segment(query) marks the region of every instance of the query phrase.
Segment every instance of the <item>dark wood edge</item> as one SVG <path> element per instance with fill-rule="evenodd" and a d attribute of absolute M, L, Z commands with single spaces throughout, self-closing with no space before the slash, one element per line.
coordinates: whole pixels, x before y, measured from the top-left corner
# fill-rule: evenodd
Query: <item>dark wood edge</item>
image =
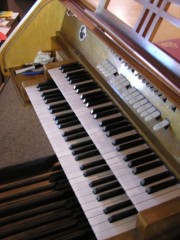
<path fill-rule="evenodd" d="M 137 222 L 137 227 L 138 235 L 140 238 L 140 240 L 144 240 L 144 239 L 148 240 L 157 239 L 166 239 L 164 240 L 176 239 L 179 235 L 180 231 L 179 227 L 180 213 L 179 203 L 180 205 L 180 197 L 178 197 L 163 203 L 159 204 L 158 205 L 138 213 Z"/>
<path fill-rule="evenodd" d="M 108 14 L 107 11 L 102 14 L 97 14 L 87 9 L 81 4 L 76 0 L 59 0 L 70 10 L 93 32 L 111 48 L 115 51 L 131 65 L 137 69 L 143 76 L 147 78 L 158 88 L 178 107 L 180 107 L 179 99 L 180 95 L 180 70 L 179 63 L 169 56 L 159 48 L 149 42 L 145 41 L 145 39 L 136 36 L 128 27 L 123 24 L 119 27 L 117 23 L 117 19 L 114 21 L 108 21 L 109 17 L 104 15 L 104 13 Z M 109 34 L 110 38 L 106 35 Z M 135 37 L 136 41 L 133 41 Z"/>

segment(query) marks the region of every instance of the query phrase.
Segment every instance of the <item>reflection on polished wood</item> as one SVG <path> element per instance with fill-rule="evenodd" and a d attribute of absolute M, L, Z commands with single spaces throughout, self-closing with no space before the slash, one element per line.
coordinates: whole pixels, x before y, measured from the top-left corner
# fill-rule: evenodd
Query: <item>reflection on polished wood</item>
<path fill-rule="evenodd" d="M 180 218 L 179 212 L 180 192 L 179 182 L 169 190 L 164 189 L 154 194 L 147 194 L 144 186 L 139 186 L 139 178 L 146 175 L 133 175 L 128 167 L 127 173 L 123 172 L 126 167 L 123 158 L 126 153 L 134 153 L 138 150 L 150 147 L 162 162 L 162 169 L 167 168 L 178 181 L 180 177 L 180 124 L 178 120 L 180 116 L 179 87 L 179 63 L 150 42 L 145 36 L 150 34 L 146 28 L 151 28 L 149 22 L 143 22 L 139 21 L 136 27 L 137 32 L 129 27 L 135 23 L 126 24 L 108 11 L 108 4 L 112 1 L 93 1 L 54 0 L 50 1 L 39 1 L 2 50 L 1 54 L 2 68 L 5 74 L 7 69 L 33 59 L 32 55 L 38 50 L 50 50 L 59 49 L 66 55 L 67 59 L 44 66 L 46 79 L 52 78 L 56 85 L 54 89 L 59 90 L 80 122 L 112 171 L 116 176 L 120 184 L 126 187 L 126 182 L 129 187 L 126 193 L 139 210 L 139 213 L 132 218 L 128 227 L 120 222 L 111 225 L 101 212 L 100 216 L 103 220 L 105 225 L 99 225 L 92 221 L 90 205 L 94 203 L 99 210 L 99 204 L 92 193 L 91 189 L 85 187 L 93 177 L 86 180 L 79 168 L 79 162 L 75 161 L 69 148 L 69 143 L 65 142 L 62 136 L 63 131 L 56 126 L 52 116 L 47 110 L 47 106 L 42 100 L 41 96 L 32 80 L 22 86 L 24 86 L 46 133 L 60 161 L 77 196 L 82 203 L 83 208 L 87 216 L 98 239 L 105 239 L 118 240 L 122 239 L 135 240 L 139 239 L 143 240 L 162 239 L 173 239 L 179 235 L 178 225 Z M 93 108 L 86 108 L 85 104 L 80 100 L 80 96 L 74 91 L 74 86 L 68 83 L 64 74 L 58 69 L 62 64 L 79 62 L 85 71 L 90 74 L 92 79 L 98 86 L 110 99 L 110 103 L 115 105 L 122 116 L 126 118 L 133 127 L 132 131 L 136 131 L 145 141 L 139 148 L 128 149 L 127 151 L 118 153 L 112 144 L 113 137 L 107 138 L 96 120 L 89 113 Z M 155 109 L 158 116 L 147 121 L 136 108 L 132 99 L 148 109 Z M 84 41 L 79 40 L 80 29 L 82 25 L 87 25 L 87 35 Z M 153 1 L 146 1 L 145 7 L 141 0 L 136 2 L 141 3 L 144 8 L 141 16 L 144 20 L 144 14 Z M 32 48 L 29 50 L 24 42 L 31 38 Z M 150 11 L 149 18 L 155 28 L 152 17 L 155 13 Z M 134 93 L 143 98 L 144 104 L 137 99 Z M 49 19 L 53 13 L 53 20 L 49 24 Z M 120 85 L 121 79 L 128 85 Z M 83 186 L 83 190 L 79 189 L 79 181 Z M 38 28 L 40 28 L 37 38 L 35 34 Z M 167 0 L 158 2 L 166 5 Z M 94 12 L 94 4 L 99 8 Z M 43 21 L 43 16 L 47 16 L 47 21 Z M 84 202 L 83 192 L 88 202 Z M 92 209 L 92 214 L 96 213 L 96 209 Z M 154 29 L 150 29 L 150 33 L 154 33 Z M 161 16 L 157 13 L 157 20 Z M 116 70 L 109 73 L 109 69 Z M 133 1 L 127 1 L 128 5 Z M 148 173 L 150 177 L 153 171 Z M 100 221 L 97 215 L 95 219 Z M 125 174 L 124 179 L 120 177 Z M 123 1 L 113 1 L 119 3 Z M 149 115 L 148 111 L 144 113 Z"/>
<path fill-rule="evenodd" d="M 140 3 L 135 1 L 129 0 L 126 1 L 126 3 L 125 5 L 123 0 L 117 1 L 119 0 L 112 0 L 114 1 L 110 1 L 110 2 L 107 9 L 109 11 L 112 13 L 124 22 L 129 26 L 132 28 L 134 28 L 135 24 L 136 24 L 137 20 L 139 17 L 143 7 Z"/>

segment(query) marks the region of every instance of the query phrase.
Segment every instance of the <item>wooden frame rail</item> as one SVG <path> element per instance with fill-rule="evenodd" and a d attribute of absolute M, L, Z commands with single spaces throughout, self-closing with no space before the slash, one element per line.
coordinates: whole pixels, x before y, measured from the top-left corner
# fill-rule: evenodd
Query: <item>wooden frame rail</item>
<path fill-rule="evenodd" d="M 138 70 L 141 74 L 145 76 L 160 89 L 178 106 L 180 106 L 179 100 L 180 94 L 180 70 L 179 63 L 174 59 L 146 39 L 139 35 L 122 21 L 114 16 L 103 7 L 106 6 L 107 8 L 107 1 L 102 1 L 99 3 L 103 4 L 97 7 L 98 11 L 94 12 L 89 9 L 78 0 L 59 0 L 70 10 L 93 32 L 99 37 L 111 48 L 115 51 L 131 65 Z"/>
<path fill-rule="evenodd" d="M 3 75 L 9 75 L 9 68 L 16 67 L 28 62 L 33 62 L 38 51 L 49 51 L 53 50 L 52 45 L 51 38 L 56 35 L 56 31 L 60 31 L 66 9 L 58 0 L 37 0 L 37 1 L 23 19 L 9 36 L 6 41 L 3 45 L 0 50 L 0 56 L 1 70 Z"/>

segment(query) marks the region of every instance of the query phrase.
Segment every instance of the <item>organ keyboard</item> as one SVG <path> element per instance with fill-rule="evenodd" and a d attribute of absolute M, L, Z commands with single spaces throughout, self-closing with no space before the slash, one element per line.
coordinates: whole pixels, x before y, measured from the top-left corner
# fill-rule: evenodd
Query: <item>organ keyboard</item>
<path fill-rule="evenodd" d="M 132 240 L 141 239 L 178 239 L 179 205 L 180 190 L 179 181 L 180 169 L 179 164 L 180 148 L 179 119 L 180 115 L 179 106 L 179 63 L 147 40 L 145 34 L 137 27 L 136 31 L 132 31 L 120 21 L 111 16 L 105 7 L 110 1 L 101 1 L 94 12 L 87 2 L 92 1 L 51 0 L 65 14 L 61 16 L 62 23 L 60 30 L 52 40 L 52 45 L 58 45 L 62 52 L 62 61 L 53 63 L 45 66 L 45 81 L 36 86 L 32 82 L 24 85 L 27 93 L 51 144 L 83 210 L 94 232 L 97 239 L 128 239 Z M 161 18 L 165 17 L 173 23 L 173 19 L 162 13 L 161 5 L 167 8 L 172 2 L 178 5 L 177 1 L 167 1 L 142 1 L 144 15 L 138 21 L 149 35 L 156 26 L 152 25 L 153 19 L 149 17 L 150 24 L 146 26 L 144 6 L 151 12 Z M 5 62 L 8 67 L 10 57 Z M 132 2 L 142 3 L 140 1 L 127 1 Z M 17 46 L 20 38 L 16 39 Z M 174 25 L 179 25 L 177 20 Z"/>
<path fill-rule="evenodd" d="M 64 170 L 67 175 L 73 189 L 76 193 L 83 209 L 86 213 L 86 215 L 89 220 L 92 227 L 96 234 L 99 239 L 104 239 L 103 235 L 106 234 L 106 229 L 110 229 L 108 231 L 111 237 L 112 234 L 124 232 L 125 230 L 129 230 L 135 227 L 135 216 L 130 217 L 115 224 L 110 224 L 107 219 L 107 216 L 103 212 L 103 208 L 114 203 L 112 202 L 119 203 L 129 199 L 123 192 L 121 197 L 117 192 L 117 196 L 112 197 L 112 199 L 108 199 L 102 202 L 98 202 L 89 185 L 89 181 L 97 180 L 108 176 L 112 176 L 113 172 L 109 169 L 88 177 L 89 178 L 84 177 L 83 173 L 80 169 L 81 161 L 75 161 L 73 156 L 69 147 L 74 144 L 81 143 L 90 139 L 88 136 L 82 137 L 79 141 L 75 139 L 71 141 L 66 143 L 62 135 L 63 131 L 56 126 L 51 114 L 47 111 L 47 107 L 42 100 L 40 94 L 35 87 L 30 87 L 26 89 L 31 98 L 33 105 L 34 103 L 35 110 L 43 126 L 54 149 L 59 160 L 63 166 Z M 103 157 L 99 154 L 95 157 L 88 157 L 85 163 L 92 161 L 90 160 L 96 161 Z M 68 110 L 63 114 L 68 113 L 72 110 Z M 74 129 L 81 126 L 79 123 Z M 117 187 L 114 189 L 118 189 Z M 58 147 L 61 146 L 61 148 Z M 114 228 L 111 227 L 114 226 Z"/>
<path fill-rule="evenodd" d="M 79 201 L 92 227 L 97 239 L 106 239 L 120 234 L 135 228 L 137 213 L 178 197 L 180 193 L 180 190 L 178 181 L 149 146 L 132 125 L 111 100 L 102 90 L 90 75 L 86 78 L 86 71 L 80 63 L 77 70 L 74 62 L 61 67 L 51 69 L 48 71 L 55 83 L 50 82 L 39 84 L 38 89 L 34 86 L 27 87 L 26 90 L 49 139 Z M 102 181 L 102 183 L 96 187 L 90 187 L 97 180 Z M 106 177 L 114 178 L 106 183 Z M 104 98 L 98 98 L 98 93 L 101 93 Z M 62 118 L 68 124 L 63 126 Z M 113 212 L 105 213 L 114 208 Z M 42 97 L 44 97 L 46 104 L 44 104 Z"/>

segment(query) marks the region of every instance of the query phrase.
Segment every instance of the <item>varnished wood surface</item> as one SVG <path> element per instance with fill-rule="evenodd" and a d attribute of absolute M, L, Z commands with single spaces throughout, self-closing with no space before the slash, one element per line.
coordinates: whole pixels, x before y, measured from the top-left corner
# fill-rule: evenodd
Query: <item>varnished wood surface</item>
<path fill-rule="evenodd" d="M 172 200 L 167 203 L 164 203 L 157 207 L 154 207 L 151 209 L 146 210 L 138 214 L 137 225 L 137 230 L 139 234 L 139 238 L 142 240 L 147 239 L 145 240 L 156 239 L 156 236 L 163 239 L 169 238 L 170 234 L 172 239 L 178 239 L 178 238 L 180 234 L 179 224 L 180 220 L 180 197 L 179 197 Z M 174 229 L 173 233 L 172 229 Z"/>
<path fill-rule="evenodd" d="M 23 86 L 23 82 L 25 82 L 31 80 L 31 81 L 34 85 L 37 81 L 40 82 L 44 81 L 44 74 L 38 74 L 33 76 L 29 76 L 22 74 L 15 75 L 15 70 L 20 69 L 21 67 L 20 65 L 19 67 L 13 68 L 10 69 L 10 72 L 14 86 L 17 91 L 20 98 L 22 102 L 22 104 L 29 104 L 30 102 L 28 97 L 25 91 Z"/>
<path fill-rule="evenodd" d="M 97 64 L 107 57 L 107 46 L 111 47 L 117 51 L 128 63 L 134 67 L 145 77 L 159 89 L 163 90 L 163 91 L 171 101 L 179 106 L 179 90 L 177 86 L 172 84 L 168 79 L 174 77 L 169 75 L 169 71 L 164 72 L 168 74 L 161 74 L 158 69 L 153 68 L 147 71 L 150 62 L 145 62 L 146 67 L 144 69 L 144 58 L 138 55 L 136 51 L 131 52 L 128 46 L 118 39 L 112 43 L 110 39 L 106 37 L 101 28 L 97 27 L 94 21 L 90 21 L 83 13 L 81 9 L 72 7 L 72 8 L 80 19 L 80 21 L 74 17 L 68 17 L 63 15 L 64 20 L 61 27 L 60 37 L 63 43 L 68 44 L 67 49 L 71 52 L 74 57 L 83 62 L 83 60 L 88 69 L 96 68 Z M 164 159 L 168 166 L 168 160 L 170 167 L 179 175 L 179 147 L 176 149 L 175 145 L 179 143 L 176 140 L 175 144 L 171 140 L 174 136 L 179 138 L 179 131 L 178 124 L 176 124 L 176 118 L 171 114 L 172 125 L 174 124 L 168 131 L 170 138 L 166 138 L 166 134 L 165 130 L 162 135 L 157 133 L 157 139 L 154 133 L 150 132 L 152 125 L 146 126 L 146 123 L 141 123 L 138 118 L 132 112 L 122 100 L 117 100 L 117 97 L 113 95 L 113 91 L 109 90 L 110 94 L 112 93 L 112 98 L 116 103 L 118 102 L 122 111 L 125 112 L 132 122 L 143 135 L 150 144 L 160 155 Z M 83 23 L 87 24 L 89 28 L 95 35 L 88 31 L 88 39 L 80 43 L 78 37 L 78 32 L 79 28 Z M 99 80 L 100 84 L 106 88 L 107 83 L 103 83 L 102 77 L 94 70 L 92 70 L 92 74 Z M 168 116 L 169 111 L 165 106 L 163 111 L 163 116 Z M 103 30 L 107 28 L 111 25 L 106 22 L 101 26 Z M 136 236 L 134 230 L 130 232 L 130 239 Z M 159 105 L 149 94 L 149 99 L 152 99 L 153 103 Z M 58 153 L 66 165 L 65 160 L 59 151 Z M 176 161 L 174 164 L 171 160 L 172 154 Z M 55 133 L 48 130 L 51 138 Z M 168 85 L 167 89 L 163 81 L 167 80 Z M 57 147 L 58 147 L 58 143 L 52 142 Z M 47 118 L 43 124 L 47 125 Z M 85 118 L 85 122 L 89 122 L 88 118 Z M 152 221 L 152 233 L 154 223 Z M 170 141 L 171 145 L 166 148 Z M 129 236 L 124 233 L 123 237 Z M 139 63 L 136 63 L 136 57 L 138 57 L 137 62 Z M 66 1 L 71 3 L 74 1 Z M 146 230 L 142 230 L 148 234 Z M 92 19 L 95 16 L 91 15 Z M 179 111 L 175 113 L 178 115 Z M 156 219 L 157 222 L 161 220 Z M 114 239 L 118 239 L 116 236 Z M 97 140 L 97 145 L 99 144 Z"/>
<path fill-rule="evenodd" d="M 80 20 L 109 46 L 113 48 L 116 51 L 134 67 L 140 72 L 146 76 L 161 89 L 179 106 L 179 82 L 178 80 L 180 76 L 178 64 L 168 56 L 152 45 L 150 45 L 142 39 L 137 40 L 136 44 L 132 42 L 129 38 L 132 32 L 131 30 L 129 36 L 128 34 L 129 29 L 125 28 L 125 32 L 120 32 L 117 27 L 119 23 L 113 25 L 108 13 L 104 11 L 102 16 L 87 11 L 78 4 L 78 1 L 67 0 L 69 1 L 48 0 L 50 1 L 38 1 L 26 18 L 20 25 L 9 40 L 9 42 L 6 47 L 1 50 L 1 67 L 4 74 L 8 74 L 8 68 L 20 65 L 33 60 L 36 54 L 40 50 L 50 50 L 52 47 L 50 41 L 50 37 L 55 35 L 55 32 L 62 29 L 61 28 L 65 13 L 65 9 L 63 4 L 75 13 Z M 113 41 L 106 37 L 103 31 L 104 31 L 111 35 L 114 39 Z M 22 51 L 27 53 L 22 55 Z M 135 34 L 132 38 L 136 39 Z M 31 50 L 28 47 L 33 46 Z M 106 15 L 108 15 L 108 22 L 106 16 Z M 31 41 L 31 45 L 29 45 L 29 41 Z M 36 18 L 36 24 L 34 21 Z M 45 41 L 41 39 L 47 39 Z"/>
<path fill-rule="evenodd" d="M 79 197 L 80 201 L 88 201 L 85 193 L 84 197 L 79 189 L 78 191 L 78 183 L 82 183 L 82 176 L 79 176 L 78 169 L 79 163 L 74 161 L 68 153 L 68 149 L 60 139 L 60 134 L 55 132 L 56 127 L 51 123 L 52 119 L 50 116 L 46 115 L 47 110 L 46 106 L 41 105 L 39 97 L 36 94 L 37 90 L 33 87 L 27 87 L 27 89 L 39 118 L 43 125 L 45 130 L 49 137 L 51 143 L 54 148 L 55 152 L 56 152 L 60 162 L 61 162 L 70 181 L 72 185 L 74 190 Z M 78 116 L 82 115 L 81 122 L 84 122 L 83 126 L 85 127 L 90 125 L 89 133 L 95 130 L 95 124 L 91 123 L 91 121 L 88 116 L 84 116 L 83 112 L 85 111 L 81 110 L 81 106 L 78 106 L 78 102 L 79 98 L 76 94 L 73 96 L 70 90 L 71 86 L 68 84 L 62 82 L 62 86 L 60 87 L 61 83 L 60 83 L 59 79 L 63 80 L 62 76 L 57 76 L 56 82 L 62 91 L 63 88 L 63 93 L 67 92 L 67 96 L 70 102 L 71 107 L 73 104 L 74 109 L 78 108 Z M 98 235 L 100 238 L 98 239 L 109 239 L 114 240 L 127 238 L 128 240 L 135 239 L 139 239 L 138 235 L 136 235 L 136 231 L 132 229 L 132 231 L 124 233 L 123 234 L 108 238 L 109 237 L 103 238 L 102 237 L 106 235 Z M 151 221 L 148 222 L 148 227 L 153 228 L 153 224 L 157 223 L 161 225 L 164 220 L 162 216 L 166 216 L 167 212 L 164 212 Z M 143 217 L 141 221 L 142 226 L 143 224 L 142 233 L 144 230 L 146 235 L 146 224 L 144 225 Z M 94 141 L 99 147 L 102 141 L 98 141 L 99 137 L 96 142 L 94 137 L 93 139 L 93 143 Z M 171 211 L 167 201 L 167 204 L 165 208 L 169 209 L 168 214 Z M 87 209 L 86 203 L 82 204 L 84 210 Z M 107 236 L 112 234 L 113 230 L 109 231 L 111 232 L 106 232 Z M 54 68 L 48 71 L 50 71 L 52 75 L 57 74 L 55 73 L 53 74 Z M 63 146 L 64 151 L 60 150 L 59 145 Z M 100 147 L 100 151 L 104 151 L 102 147 Z M 164 228 L 162 227 L 161 231 L 163 232 Z M 101 137 L 103 143 L 105 143 Z M 87 194 L 89 194 L 88 191 L 87 189 Z M 106 149 L 109 147 L 107 145 Z M 158 233 L 154 235 L 157 236 Z M 148 239 L 147 237 L 143 239 Z M 151 209 L 148 210 L 151 212 Z M 94 136 L 95 138 L 95 133 Z M 154 213 L 155 214 L 156 210 Z M 141 231 L 140 234 L 141 236 Z"/>
<path fill-rule="evenodd" d="M 9 37 L 4 44 L 0 51 L 1 70 L 3 74 L 9 74 L 8 69 L 14 67 L 16 67 L 29 62 L 33 62 L 38 51 L 46 51 L 53 50 L 51 47 L 51 37 L 56 35 L 56 31 L 60 30 L 65 12 L 64 5 L 60 4 L 58 0 L 38 0 Z"/>
<path fill-rule="evenodd" d="M 69 49 L 80 62 L 82 61 L 83 64 L 97 80 L 105 90 L 106 92 L 110 94 L 114 101 L 116 101 L 119 106 L 123 112 L 128 115 L 129 118 L 139 131 L 143 135 L 147 141 L 151 141 L 153 149 L 165 160 L 167 164 L 176 174 L 179 178 L 180 165 L 179 164 L 179 146 L 178 142 L 180 141 L 179 129 L 179 123 L 177 120 L 179 117 L 180 112 L 179 109 L 174 113 L 156 97 L 152 93 L 152 91 L 145 86 L 140 86 L 140 91 L 147 96 L 150 101 L 156 107 L 161 110 L 163 116 L 165 116 L 170 119 L 171 123 L 171 127 L 168 131 L 169 133 L 169 137 L 167 137 L 167 131 L 154 132 L 152 129 L 153 124 L 155 124 L 156 120 L 152 121 L 149 123 L 141 121 L 138 116 L 131 112 L 128 106 L 127 108 L 128 102 L 127 104 L 120 99 L 107 84 L 101 76 L 97 73 L 96 68 L 97 64 L 102 61 L 106 59 L 108 49 L 106 45 L 89 31 L 88 32 L 88 37 L 83 42 L 79 42 L 78 35 L 71 31 L 69 29 L 74 28 L 80 29 L 81 23 L 77 19 L 71 18 L 66 17 L 65 21 L 67 20 L 69 24 L 63 24 L 62 29 L 62 33 L 57 35 L 64 44 L 66 43 Z M 172 158 L 172 154 L 176 158 L 171 161 L 167 160 Z M 93 47 L 94 51 L 91 51 Z M 164 159 L 163 155 L 166 156 Z"/>
<path fill-rule="evenodd" d="M 108 12 L 104 12 L 100 14 L 95 14 L 89 11 L 84 11 L 78 4 L 74 3 L 70 0 L 64 2 L 63 0 L 61 1 L 70 9 L 77 14 L 78 18 L 93 32 L 109 46 L 122 56 L 127 62 L 144 75 L 148 77 L 155 84 L 166 94 L 179 106 L 179 98 L 180 94 L 179 89 L 179 82 L 178 80 L 180 76 L 179 65 L 176 61 L 167 55 L 155 46 L 151 44 L 144 39 L 138 36 L 133 32 L 126 26 L 121 22 L 121 26 L 119 29 L 119 21 L 111 16 L 110 16 Z M 109 39 L 104 33 L 105 32 L 111 36 Z M 89 16 L 92 20 L 88 19 Z"/>
<path fill-rule="evenodd" d="M 87 216 L 95 231 L 97 233 L 98 239 L 105 239 L 109 236 L 113 236 L 115 234 L 124 232 L 135 227 L 135 216 L 130 217 L 128 220 L 122 220 L 111 226 L 106 217 L 102 212 L 102 206 L 110 204 L 112 200 L 108 198 L 103 204 L 97 201 L 92 193 L 92 190 L 89 188 L 88 183 L 91 180 L 96 179 L 102 177 L 104 173 L 97 174 L 99 176 L 93 175 L 88 178 L 85 178 L 79 168 L 81 163 L 79 161 L 75 161 L 70 151 L 68 146 L 73 143 L 78 142 L 78 140 L 75 140 L 70 143 L 66 143 L 60 133 L 61 131 L 60 129 L 58 130 L 51 116 L 47 110 L 47 106 L 43 103 L 38 91 L 34 86 L 31 87 L 27 87 L 26 89 L 30 98 L 41 123 L 55 151 L 58 158 L 61 163 L 66 174 L 73 188 L 77 195 L 82 207 L 85 212 L 87 212 Z M 83 182 L 83 180 L 86 187 L 79 188 Z M 117 196 L 116 200 L 120 199 L 122 196 Z M 106 223 L 105 225 L 101 224 L 101 221 Z M 91 158 L 86 160 L 91 161 Z M 92 209 L 92 206 L 95 207 L 95 209 Z M 96 214 L 98 210 L 99 215 Z M 108 229 L 106 230 L 106 225 Z M 103 233 L 103 229 L 105 230 Z M 76 102 L 73 103 L 76 104 Z"/>

